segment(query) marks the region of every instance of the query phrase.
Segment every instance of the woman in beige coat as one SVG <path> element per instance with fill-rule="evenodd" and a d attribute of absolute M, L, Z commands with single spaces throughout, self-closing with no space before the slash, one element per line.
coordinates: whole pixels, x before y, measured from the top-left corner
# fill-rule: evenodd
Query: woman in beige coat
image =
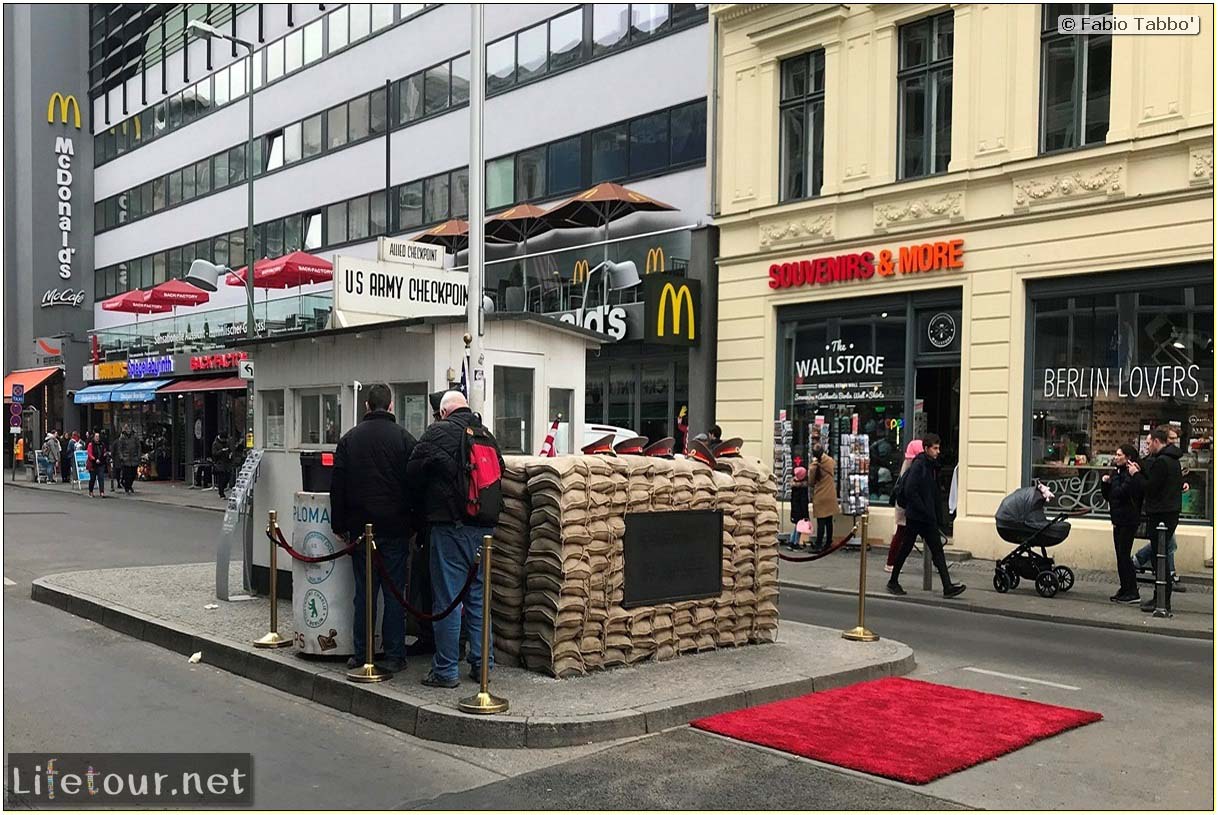
<path fill-rule="evenodd" d="M 835 479 L 835 462 L 819 442 L 814 444 L 808 470 L 808 480 L 811 485 L 813 514 L 817 522 L 817 536 L 812 551 L 822 551 L 833 544 L 833 516 L 838 512 L 838 503 Z"/>

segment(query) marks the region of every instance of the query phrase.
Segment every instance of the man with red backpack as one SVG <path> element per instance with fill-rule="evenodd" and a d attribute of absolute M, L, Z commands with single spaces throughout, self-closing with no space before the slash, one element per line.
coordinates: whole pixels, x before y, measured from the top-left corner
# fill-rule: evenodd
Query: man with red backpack
<path fill-rule="evenodd" d="M 412 452 L 406 475 L 423 521 L 429 525 L 433 610 L 444 610 L 458 597 L 473 571 L 468 593 L 458 610 L 433 623 L 435 651 L 431 670 L 422 683 L 432 687 L 455 688 L 459 685 L 459 643 L 463 625 L 468 630 L 470 677 L 478 679 L 481 667 L 482 609 L 483 588 L 482 569 L 475 567 L 483 536 L 492 534 L 501 505 L 500 478 L 504 462 L 494 437 L 483 425 L 460 392 L 448 390 L 440 400 L 440 420 L 429 426 Z M 493 668 L 493 645 L 486 657 Z"/>

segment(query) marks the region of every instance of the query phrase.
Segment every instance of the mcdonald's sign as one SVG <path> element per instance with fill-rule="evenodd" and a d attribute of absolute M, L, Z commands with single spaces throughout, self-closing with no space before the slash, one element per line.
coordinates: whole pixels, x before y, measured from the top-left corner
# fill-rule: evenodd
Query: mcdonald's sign
<path fill-rule="evenodd" d="M 701 281 L 661 272 L 646 274 L 644 280 L 645 305 L 644 310 L 644 338 L 646 343 L 683 346 L 697 346 L 699 342 L 701 311 Z"/>
<path fill-rule="evenodd" d="M 79 130 L 81 125 L 80 107 L 74 95 L 66 95 L 56 90 L 49 98 L 47 108 L 47 122 L 53 125 L 55 118 L 55 109 L 58 105 L 59 118 L 62 124 L 68 125 L 69 121 L 69 109 L 72 113 L 74 127 Z"/>
<path fill-rule="evenodd" d="M 663 248 L 656 246 L 648 249 L 645 265 L 645 274 L 651 274 L 654 272 L 663 272 L 665 269 L 665 257 Z"/>
<path fill-rule="evenodd" d="M 572 279 L 572 283 L 581 283 L 585 282 L 590 270 L 589 262 L 585 259 L 581 259 L 576 261 L 573 268 Z"/>

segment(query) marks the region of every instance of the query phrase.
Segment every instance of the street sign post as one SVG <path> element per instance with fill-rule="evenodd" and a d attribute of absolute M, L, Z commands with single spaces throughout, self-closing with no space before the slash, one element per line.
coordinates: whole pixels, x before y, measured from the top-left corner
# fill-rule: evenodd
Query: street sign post
<path fill-rule="evenodd" d="M 243 360 L 238 363 L 238 377 L 244 380 L 251 381 L 254 379 L 254 365 L 253 361 L 247 360 Z"/>
<path fill-rule="evenodd" d="M 11 388 L 10 419 L 9 417 L 10 433 L 14 436 L 13 443 L 13 482 L 17 480 L 19 438 L 22 428 L 22 413 L 24 401 L 25 385 L 18 383 L 14 383 Z"/>

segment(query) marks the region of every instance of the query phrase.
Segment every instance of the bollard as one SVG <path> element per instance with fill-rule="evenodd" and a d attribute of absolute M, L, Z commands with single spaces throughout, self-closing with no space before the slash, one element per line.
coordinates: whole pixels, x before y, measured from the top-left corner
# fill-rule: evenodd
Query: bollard
<path fill-rule="evenodd" d="M 253 642 L 254 646 L 260 648 L 277 648 L 290 646 L 293 640 L 282 638 L 278 632 L 277 556 L 276 532 L 278 528 L 276 511 L 271 509 L 268 513 L 268 523 L 267 534 L 270 541 L 269 568 L 270 628 L 267 634 Z"/>
<path fill-rule="evenodd" d="M 865 612 L 866 564 L 868 525 L 868 513 L 863 513 L 860 524 L 861 531 L 860 546 L 860 568 L 858 598 L 858 626 L 842 633 L 842 637 L 849 640 L 861 642 L 873 642 L 879 640 L 878 636 L 866 628 L 864 618 Z"/>
<path fill-rule="evenodd" d="M 372 560 L 375 550 L 372 524 L 365 524 L 364 543 L 365 577 L 365 661 L 362 667 L 352 669 L 347 672 L 348 681 L 360 683 L 373 683 L 385 681 L 392 677 L 392 673 L 384 670 L 374 664 L 375 617 L 374 610 L 375 587 L 373 583 L 373 567 Z"/>
<path fill-rule="evenodd" d="M 489 679 L 491 612 L 490 608 L 492 535 L 484 535 L 481 555 L 483 572 L 482 622 L 480 688 L 479 694 L 458 701 L 458 707 L 462 712 L 478 714 L 493 714 L 507 711 L 509 706 L 508 700 L 492 695 L 489 691 Z"/>
<path fill-rule="evenodd" d="M 1157 618 L 1164 618 L 1173 616 L 1167 606 L 1166 592 L 1167 588 L 1167 582 L 1170 578 L 1167 573 L 1167 530 L 1165 524 L 1160 522 L 1155 531 L 1157 540 L 1156 553 L 1155 606 L 1153 616 Z"/>

